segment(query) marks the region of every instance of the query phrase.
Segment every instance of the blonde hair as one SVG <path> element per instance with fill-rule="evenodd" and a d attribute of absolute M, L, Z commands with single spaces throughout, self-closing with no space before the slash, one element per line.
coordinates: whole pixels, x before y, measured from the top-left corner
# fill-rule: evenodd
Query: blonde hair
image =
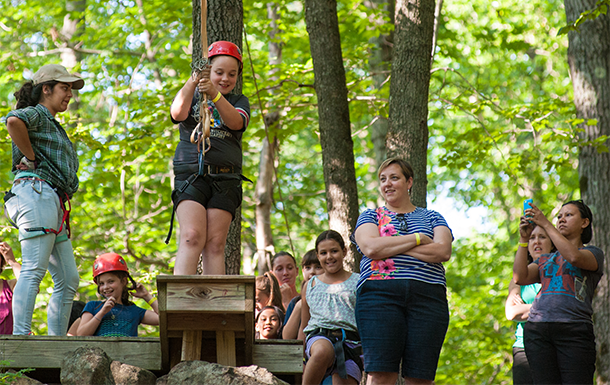
<path fill-rule="evenodd" d="M 412 166 L 406 161 L 400 158 L 396 157 L 392 157 L 387 159 L 379 166 L 377 174 L 379 180 L 382 171 L 386 168 L 392 164 L 397 164 L 400 168 L 407 181 L 411 178 L 413 178 L 414 174 Z"/>

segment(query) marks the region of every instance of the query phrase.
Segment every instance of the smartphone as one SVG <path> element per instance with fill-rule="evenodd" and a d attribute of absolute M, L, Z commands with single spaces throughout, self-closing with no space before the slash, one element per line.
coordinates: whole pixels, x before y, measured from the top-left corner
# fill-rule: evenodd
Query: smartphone
<path fill-rule="evenodd" d="M 533 200 L 531 199 L 527 199 L 523 201 L 523 207 L 524 213 L 525 215 L 525 210 L 533 208 L 528 204 L 533 203 Z"/>

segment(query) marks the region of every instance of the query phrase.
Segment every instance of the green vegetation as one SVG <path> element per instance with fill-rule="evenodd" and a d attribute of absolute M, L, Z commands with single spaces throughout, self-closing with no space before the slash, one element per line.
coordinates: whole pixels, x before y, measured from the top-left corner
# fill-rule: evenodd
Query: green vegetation
<path fill-rule="evenodd" d="M 522 200 L 530 196 L 550 216 L 561 201 L 578 197 L 577 155 L 578 151 L 577 124 L 566 58 L 567 35 L 557 35 L 565 20 L 562 1 L 459 0 L 443 4 L 430 88 L 428 200 L 449 196 L 459 210 L 482 206 L 489 214 L 484 225 L 465 238 L 455 239 L 453 258 L 445 264 L 452 318 L 436 378 L 438 384 L 509 384 L 513 324 L 504 318 L 504 301 L 508 290 Z M 63 3 L 3 0 L 0 28 L 0 115 L 5 116 L 14 104 L 13 91 L 42 64 L 62 62 L 59 53 L 67 47 L 75 48 L 81 59 L 76 69 L 86 78 L 86 86 L 79 95 L 80 108 L 61 117 L 79 152 L 81 186 L 72 203 L 73 244 L 81 275 L 80 300 L 97 298 L 91 277 L 92 262 L 99 253 L 113 250 L 125 256 L 136 278 L 153 287 L 156 274 L 170 273 L 176 248 L 176 233 L 168 246 L 163 243 L 171 213 L 171 162 L 178 135 L 169 118 L 169 104 L 190 73 L 189 39 L 191 28 L 190 1 L 150 0 L 142 3 L 126 0 L 87 0 L 84 14 L 70 13 L 72 20 L 84 16 L 82 35 L 68 40 L 60 33 L 67 13 Z M 276 188 L 272 224 L 276 250 L 290 250 L 289 235 L 299 256 L 312 247 L 315 236 L 328 227 L 320 146 L 318 136 L 313 73 L 301 1 L 278 0 L 281 32 L 276 38 L 283 43 L 282 64 L 272 67 L 268 64 L 267 49 L 269 25 L 265 2 L 244 0 L 244 19 L 250 51 L 244 43 L 244 92 L 252 102 L 252 119 L 244 138 L 245 176 L 257 178 L 261 140 L 267 135 L 261 114 L 277 110 L 282 118 L 279 130 L 268 134 L 279 139 Z M 373 119 L 388 117 L 389 82 L 375 89 L 369 67 L 373 38 L 392 29 L 389 18 L 357 0 L 340 0 L 338 9 L 349 94 L 360 207 L 373 206 L 378 198 L 369 128 Z M 250 274 L 255 246 L 253 185 L 245 184 L 242 211 L 243 272 Z M 46 334 L 45 313 L 53 282 L 47 274 L 40 289 L 34 327 L 36 334 Z M 10 140 L 5 130 L 0 135 L 0 173 L 6 190 L 10 184 Z M 2 221 L 0 234 L 20 255 L 15 231 Z M 252 76 L 256 77 L 262 108 L 258 102 Z M 369 21 L 385 17 L 382 29 Z M 267 74 L 273 69 L 278 80 L 270 80 Z M 289 233 L 284 222 L 285 214 L 290 227 Z M 455 229 L 463 223 L 449 223 Z"/>

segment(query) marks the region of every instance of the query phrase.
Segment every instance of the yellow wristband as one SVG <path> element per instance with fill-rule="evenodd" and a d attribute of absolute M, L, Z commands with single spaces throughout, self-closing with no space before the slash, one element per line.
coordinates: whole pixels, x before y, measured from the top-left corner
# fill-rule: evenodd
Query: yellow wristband
<path fill-rule="evenodd" d="M 528 243 L 518 243 L 518 246 L 526 248 L 528 247 Z"/>
<path fill-rule="evenodd" d="M 419 246 L 421 242 L 420 235 L 419 233 L 415 233 L 416 243 L 417 246 Z"/>
<path fill-rule="evenodd" d="M 219 101 L 222 95 L 221 92 L 218 92 L 218 93 L 214 99 L 212 99 L 212 102 L 215 103 Z"/>
<path fill-rule="evenodd" d="M 152 305 L 157 299 L 157 298 L 153 296 L 148 302 L 147 300 L 147 304 L 150 306 L 152 306 Z"/>

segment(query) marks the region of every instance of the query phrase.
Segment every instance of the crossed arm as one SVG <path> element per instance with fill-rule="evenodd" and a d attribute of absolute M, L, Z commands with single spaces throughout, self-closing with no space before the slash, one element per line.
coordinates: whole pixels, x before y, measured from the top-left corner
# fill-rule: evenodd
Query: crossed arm
<path fill-rule="evenodd" d="M 452 244 L 452 236 L 448 227 L 444 226 L 438 226 L 434 228 L 434 236 L 431 238 L 419 232 L 421 244 L 417 246 L 417 240 L 415 234 L 388 237 L 380 237 L 378 227 L 372 223 L 367 223 L 362 225 L 356 230 L 355 235 L 356 240 L 360 248 L 365 255 L 370 258 L 376 260 L 388 258 L 400 254 L 407 254 L 428 263 L 439 263 L 448 261 L 451 256 Z"/>

